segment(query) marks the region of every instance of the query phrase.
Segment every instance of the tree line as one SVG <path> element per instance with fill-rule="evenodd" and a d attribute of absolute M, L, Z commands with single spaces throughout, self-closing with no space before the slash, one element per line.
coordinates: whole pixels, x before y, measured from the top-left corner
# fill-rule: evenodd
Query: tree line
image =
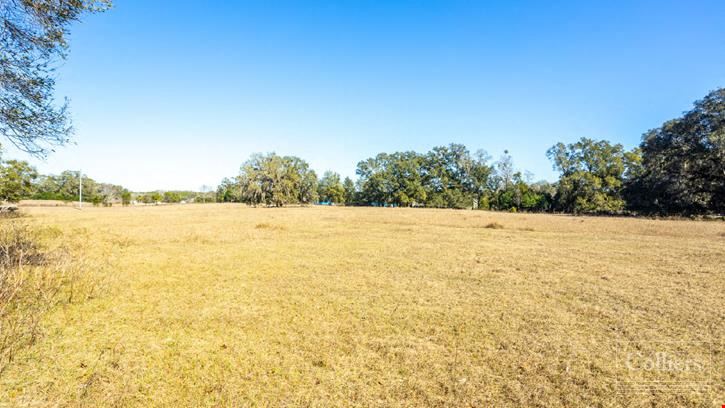
<path fill-rule="evenodd" d="M 482 150 L 472 152 L 462 144 L 439 146 L 424 153 L 410 151 L 379 154 L 359 162 L 356 169 L 357 179 L 344 178 L 330 170 L 319 177 L 306 161 L 298 157 L 270 154 L 253 154 L 241 167 L 238 176 L 225 178 L 214 192 L 177 191 L 133 193 L 121 186 L 98 182 L 85 176 L 83 180 L 84 201 L 100 205 L 140 203 L 219 202 L 240 202 L 255 206 L 305 205 L 318 203 L 339 205 L 485 209 L 503 211 L 556 212 L 580 214 L 646 214 L 669 215 L 725 214 L 725 89 L 718 89 L 695 103 L 693 108 L 681 116 L 645 133 L 639 146 L 628 151 L 620 144 L 584 138 L 569 144 L 557 143 L 545 153 L 561 176 L 556 182 L 534 181 L 531 174 L 517 169 L 508 151 L 494 161 Z M 0 161 L 0 200 L 10 202 L 28 199 L 73 201 L 78 200 L 79 176 L 76 171 L 65 171 L 58 175 L 42 175 L 25 161 Z"/>
<path fill-rule="evenodd" d="M 22 200 L 54 200 L 68 202 L 74 202 L 79 200 L 81 179 L 78 171 L 66 170 L 57 175 L 42 175 L 35 168 L 25 161 L 8 160 L 0 162 L 0 202 L 6 202 L 15 203 Z M 82 181 L 83 201 L 98 206 L 110 206 L 114 204 L 129 205 L 135 202 L 144 204 L 198 202 L 215 202 L 216 196 L 213 192 L 173 191 L 132 192 L 122 186 L 113 184 L 100 182 L 84 175 Z"/>
<path fill-rule="evenodd" d="M 506 211 L 555 212 L 582 214 L 647 214 L 668 215 L 725 214 L 725 89 L 717 89 L 695 103 L 692 110 L 645 133 L 639 146 L 629 151 L 620 144 L 585 138 L 569 144 L 557 143 L 545 153 L 561 176 L 556 182 L 533 181 L 530 173 L 517 170 L 508 151 L 494 162 L 484 151 L 471 152 L 465 145 L 457 144 L 436 147 L 425 153 L 407 152 L 382 153 L 357 163 L 357 181 L 327 171 L 320 179 L 305 161 L 297 157 L 268 154 L 255 154 L 242 165 L 238 176 L 224 179 L 217 189 L 217 200 L 223 202 L 241 202 L 253 205 L 276 206 L 317 203 L 343 205 L 486 209 Z"/>
<path fill-rule="evenodd" d="M 15 203 L 22 200 L 54 200 L 68 202 L 75 202 L 79 200 L 80 186 L 81 179 L 78 171 L 66 170 L 57 175 L 42 175 L 26 161 L 8 160 L 0 162 L 0 202 Z M 140 192 L 133 192 L 122 186 L 113 184 L 100 182 L 84 175 L 82 181 L 83 201 L 98 206 L 110 206 L 114 204 L 129 205 L 133 203 L 152 204 L 162 203 L 167 204 L 201 202 L 216 202 L 216 195 L 214 191 L 189 191 L 183 190 Z"/>
<path fill-rule="evenodd" d="M 56 200 L 70 202 L 79 200 L 80 175 L 78 171 L 64 171 L 57 175 L 43 175 L 25 161 L 8 160 L 0 162 L 0 201 L 11 202 L 16 202 L 27 199 L 42 200 Z M 98 182 L 91 178 L 84 176 L 82 180 L 83 188 L 83 200 L 94 205 L 109 205 L 115 202 L 130 204 L 133 194 L 122 186 L 106 183 Z"/>
<path fill-rule="evenodd" d="M 552 184 L 545 182 L 531 183 L 530 177 L 514 169 L 511 155 L 506 153 L 496 162 L 489 164 L 489 158 L 481 151 L 471 154 L 464 145 L 452 144 L 435 148 L 424 154 L 413 152 L 383 153 L 358 163 L 357 170 L 358 179 L 354 182 L 350 177 L 343 178 L 337 173 L 328 170 L 320 177 L 301 159 L 294 157 L 283 157 L 272 153 L 255 155 L 241 167 L 240 175 L 223 179 L 217 190 L 217 202 L 240 202 L 256 206 L 278 206 L 316 203 L 337 205 L 448 208 L 475 208 L 499 210 L 547 211 L 551 209 L 555 190 Z"/>

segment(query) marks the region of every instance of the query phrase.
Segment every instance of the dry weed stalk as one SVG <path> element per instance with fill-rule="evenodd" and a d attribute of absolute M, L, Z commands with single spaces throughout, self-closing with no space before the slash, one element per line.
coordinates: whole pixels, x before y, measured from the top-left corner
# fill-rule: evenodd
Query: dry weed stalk
<path fill-rule="evenodd" d="M 21 219 L 9 219 L 0 221 L 0 374 L 13 359 L 19 350 L 35 341 L 40 333 L 42 317 L 54 306 L 64 302 L 73 302 L 74 298 L 91 296 L 96 285 L 86 279 L 87 261 L 82 258 L 75 257 L 64 247 L 50 248 L 44 244 L 44 231 L 32 226 Z"/>

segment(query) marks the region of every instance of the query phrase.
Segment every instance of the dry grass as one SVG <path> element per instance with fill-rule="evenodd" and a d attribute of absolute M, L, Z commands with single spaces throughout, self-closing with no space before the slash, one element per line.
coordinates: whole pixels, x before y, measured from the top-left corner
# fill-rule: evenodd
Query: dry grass
<path fill-rule="evenodd" d="M 722 341 L 725 323 L 725 247 L 723 222 L 664 221 L 456 211 L 326 207 L 322 208 L 254 209 L 230 205 L 198 205 L 190 206 L 98 209 L 27 208 L 37 222 L 53 226 L 67 235 L 88 234 L 88 251 L 112 261 L 111 280 L 104 296 L 57 309 L 45 320 L 46 335 L 23 353 L 0 378 L 0 399 L 13 405 L 92 406 L 280 406 L 619 406 L 721 406 L 725 397 Z M 708 364 L 705 371 L 686 378 L 677 373 L 635 372 L 625 366 L 624 353 L 632 350 L 646 356 L 663 350 Z M 664 379 L 680 381 L 657 390 L 635 390 L 626 382 Z M 708 389 L 690 389 L 695 380 L 707 381 Z M 483 228 L 491 223 L 507 226 L 504 230 Z"/>
<path fill-rule="evenodd" d="M 274 225 L 264 222 L 266 223 L 259 223 L 254 227 L 257 229 L 265 229 L 281 231 L 282 231 L 287 229 L 283 226 L 279 225 Z"/>
<path fill-rule="evenodd" d="M 24 219 L 2 217 L 0 221 L 0 375 L 14 360 L 24 347 L 32 345 L 42 333 L 41 321 L 46 313 L 57 305 L 71 303 L 75 300 L 83 300 L 92 296 L 97 282 L 88 272 L 91 268 L 79 252 L 71 253 L 66 245 L 58 246 L 58 232 L 50 228 L 39 228 L 30 224 Z"/>
<path fill-rule="evenodd" d="M 77 206 L 79 202 L 69 202 L 58 200 L 22 200 L 17 204 L 21 207 L 68 207 Z M 86 205 L 91 206 L 91 204 L 89 203 Z"/>

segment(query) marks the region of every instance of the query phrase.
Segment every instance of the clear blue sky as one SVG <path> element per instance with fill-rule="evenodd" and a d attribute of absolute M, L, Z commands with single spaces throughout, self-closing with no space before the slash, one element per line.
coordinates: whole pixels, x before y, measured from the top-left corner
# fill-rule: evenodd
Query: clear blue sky
<path fill-rule="evenodd" d="M 701 1 L 421 1 L 255 1 L 115 0 L 114 10 L 87 18 L 73 29 L 70 56 L 58 72 L 58 95 L 70 97 L 77 145 L 63 148 L 44 162 L 32 161 L 43 173 L 80 168 L 97 180 L 121 184 L 134 190 L 171 189 L 197 189 L 203 184 L 215 185 L 225 176 L 233 176 L 251 153 L 272 151 L 303 157 L 319 172 L 329 169 L 354 177 L 356 162 L 383 151 L 410 150 L 425 151 L 434 146 L 452 142 L 465 143 L 471 150 L 484 149 L 495 158 L 508 148 L 518 168 L 532 171 L 537 179 L 556 179 L 544 151 L 557 141 L 570 142 L 582 137 L 604 138 L 633 148 L 643 132 L 679 115 L 710 90 L 725 85 L 725 1 Z M 4 156 L 24 157 L 11 151 Z"/>

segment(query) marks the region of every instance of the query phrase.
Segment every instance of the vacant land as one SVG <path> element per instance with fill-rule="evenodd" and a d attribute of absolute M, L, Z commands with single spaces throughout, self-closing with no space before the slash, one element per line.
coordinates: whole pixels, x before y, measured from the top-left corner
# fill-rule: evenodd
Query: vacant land
<path fill-rule="evenodd" d="M 100 296 L 56 309 L 44 320 L 45 333 L 0 376 L 0 401 L 13 405 L 147 405 L 480 406 L 719 406 L 725 402 L 723 343 L 725 329 L 725 225 L 721 222 L 664 221 L 459 211 L 358 208 L 317 208 L 259 209 L 220 205 L 104 209 L 26 208 L 33 222 L 59 228 L 62 239 L 85 242 L 87 254 L 106 263 Z M 657 356 L 678 364 L 661 365 Z"/>

